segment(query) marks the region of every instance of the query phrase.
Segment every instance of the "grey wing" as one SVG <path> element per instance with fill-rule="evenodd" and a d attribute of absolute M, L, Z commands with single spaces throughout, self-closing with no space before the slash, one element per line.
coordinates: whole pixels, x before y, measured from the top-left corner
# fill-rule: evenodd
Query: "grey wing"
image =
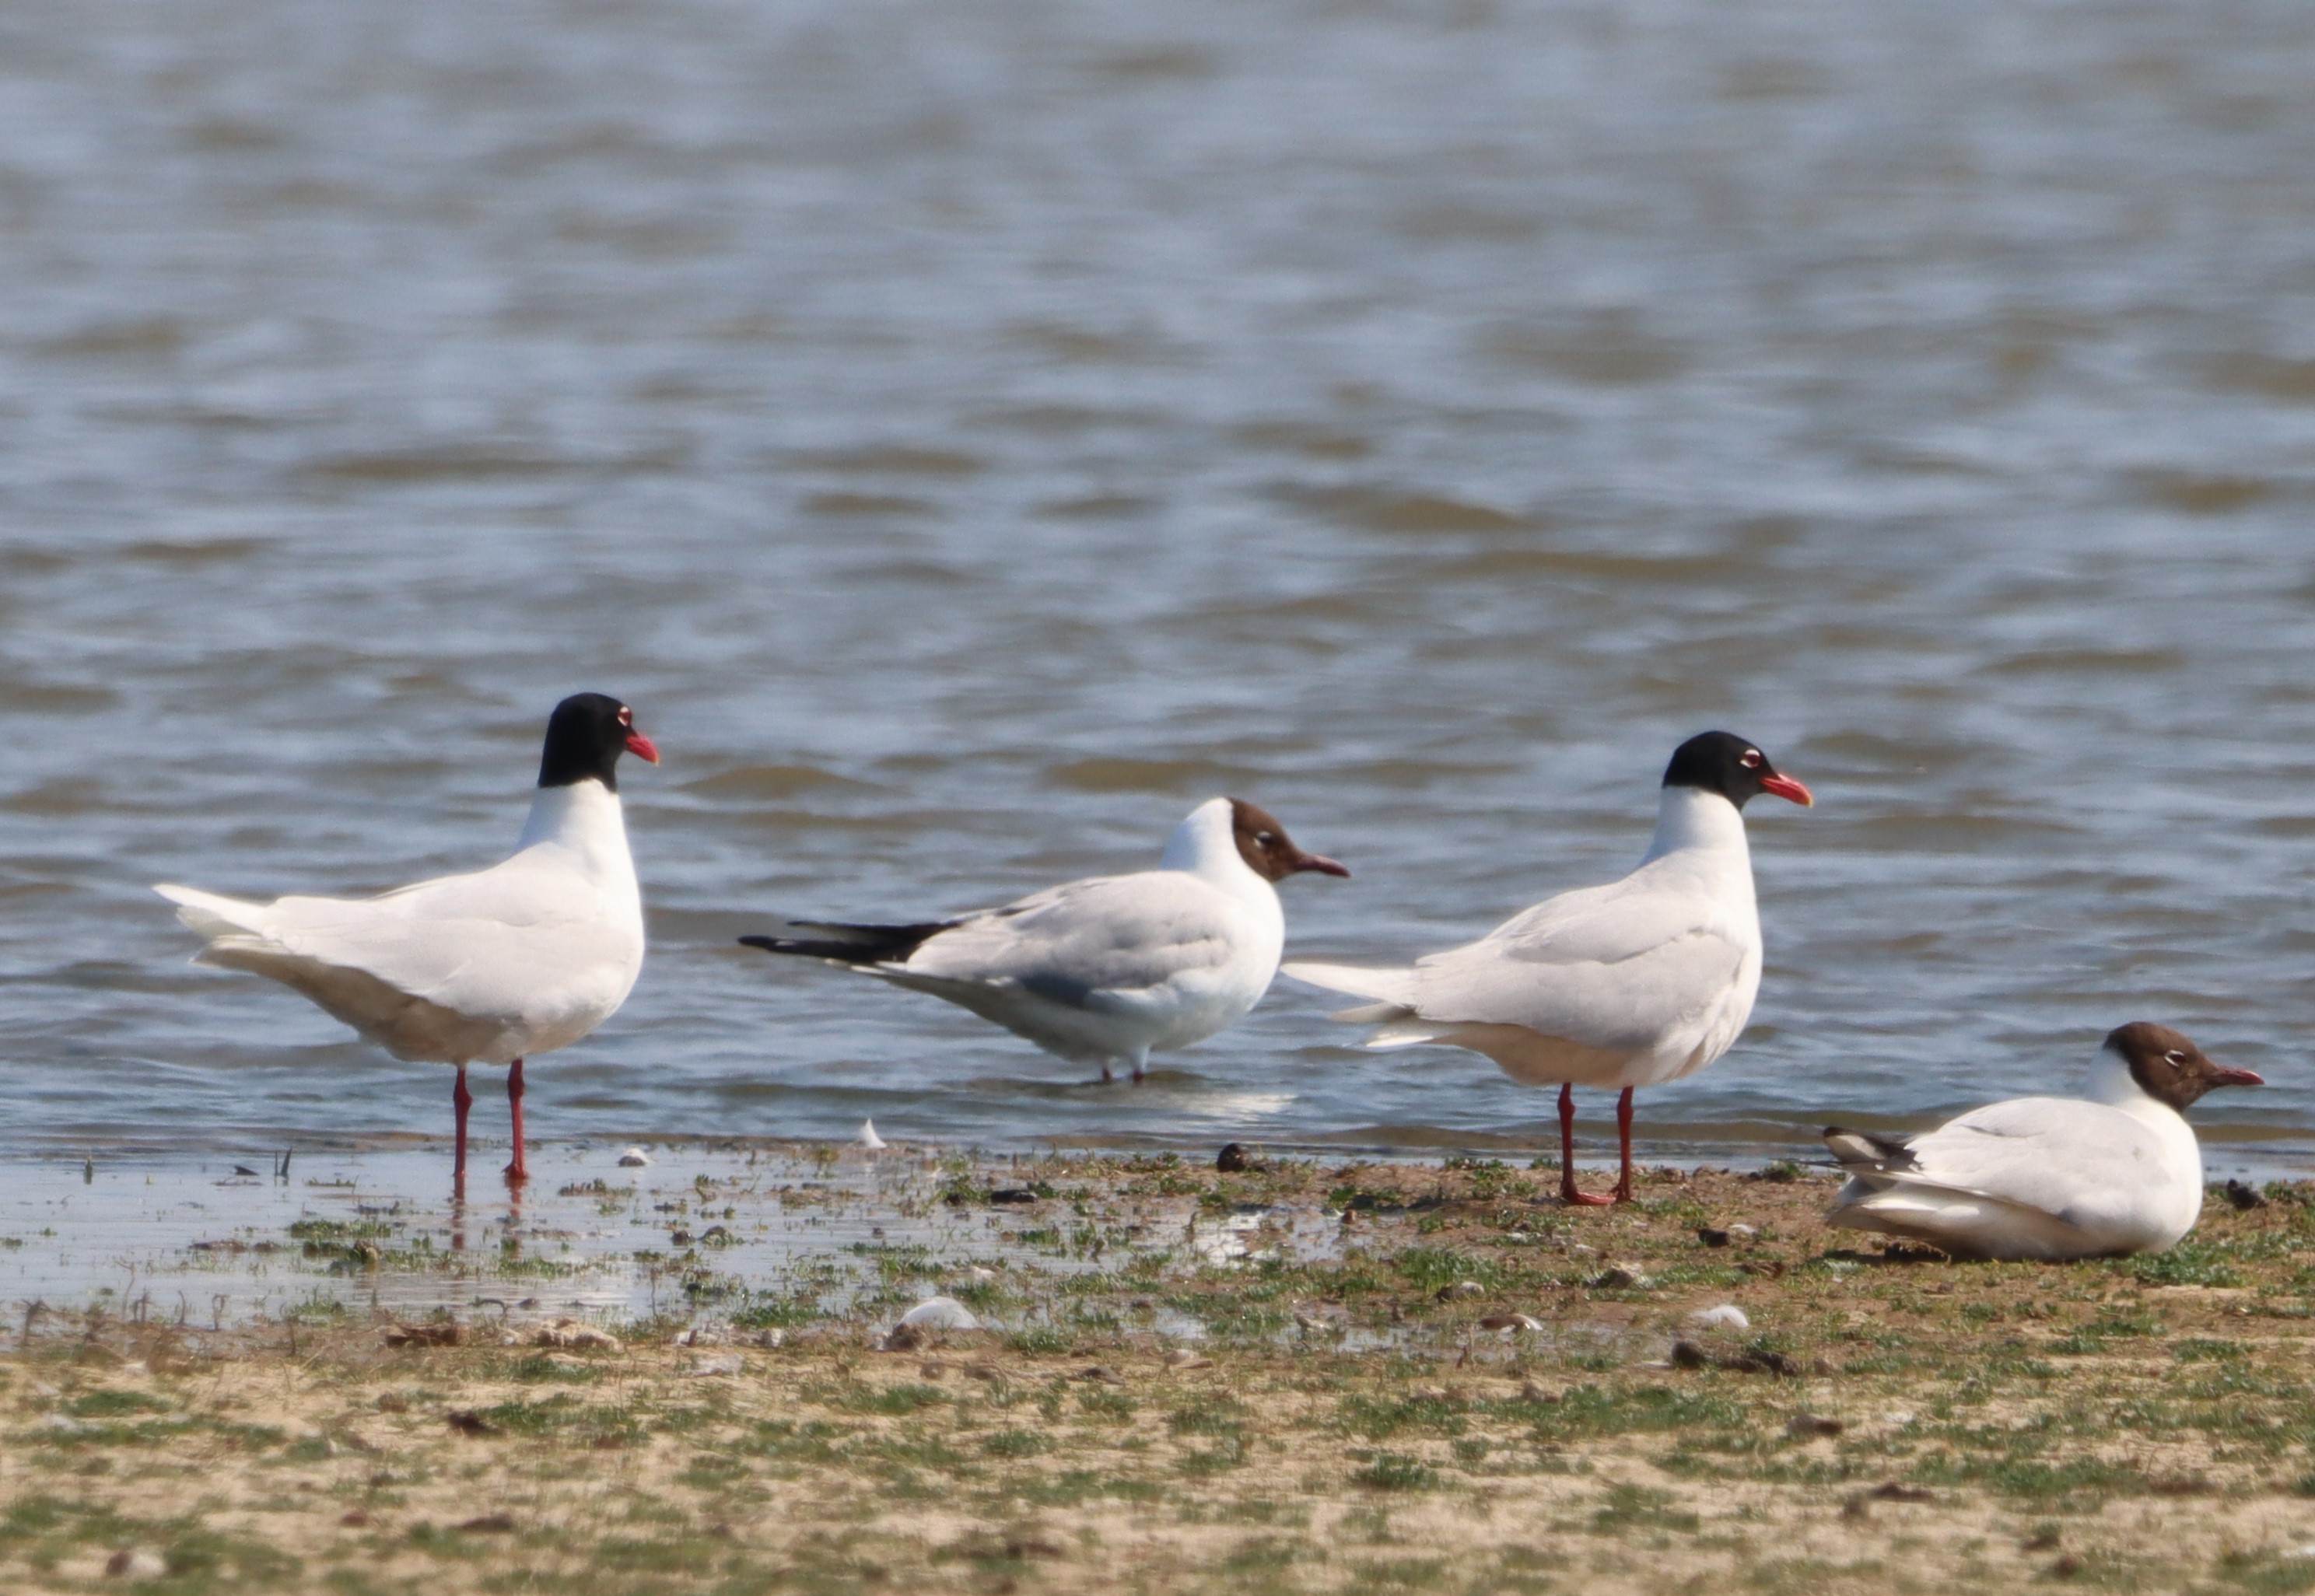
<path fill-rule="evenodd" d="M 2162 1148 L 2151 1130 L 2124 1112 L 2092 1101 L 2027 1097 L 1995 1104 L 1972 1112 L 1910 1142 L 1920 1179 L 2019 1203 L 2089 1228 L 2125 1220 L 2151 1196 L 2170 1184 Z"/>
<path fill-rule="evenodd" d="M 897 971 L 913 976 L 951 980 L 1009 984 L 1077 1007 L 1120 999 L 1218 970 L 1228 962 L 1231 949 L 1230 903 L 1221 893 L 1184 872 L 1164 871 L 1073 882 L 969 918 L 924 942 Z"/>
<path fill-rule="evenodd" d="M 1416 967 L 1418 1013 L 1426 1019 L 1516 1025 L 1606 1051 L 1652 1048 L 1667 1031 L 1690 1022 L 1705 1027 L 1743 976 L 1751 949 L 1707 898 L 1691 893 L 1632 891 L 1620 883 L 1562 895 L 1511 920 L 1479 942 L 1425 958 Z"/>
<path fill-rule="evenodd" d="M 568 870 L 519 856 L 492 870 L 423 882 L 372 899 L 286 898 L 266 907 L 262 935 L 287 953 L 326 965 L 361 971 L 398 990 L 466 1015 L 519 1015 L 595 1001 L 640 953 L 632 934 L 603 918 L 592 891 Z"/>

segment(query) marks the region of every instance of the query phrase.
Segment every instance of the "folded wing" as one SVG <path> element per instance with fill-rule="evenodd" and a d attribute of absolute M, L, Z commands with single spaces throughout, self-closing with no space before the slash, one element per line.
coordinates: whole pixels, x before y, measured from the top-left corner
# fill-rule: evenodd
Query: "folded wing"
<path fill-rule="evenodd" d="M 1162 871 L 1082 880 L 1039 892 L 997 909 L 965 918 L 923 941 L 904 960 L 878 966 L 882 972 L 918 982 L 997 985 L 1024 990 L 1050 1002 L 1084 1008 L 1130 1007 L 1223 969 L 1234 951 L 1229 902 L 1216 890 L 1185 872 Z"/>
<path fill-rule="evenodd" d="M 471 1018 L 506 1021 L 593 1006 L 625 996 L 640 960 L 640 941 L 632 930 L 604 916 L 599 891 L 576 873 L 528 849 L 489 871 L 429 881 L 366 900 L 295 896 L 259 904 L 171 884 L 155 890 L 179 905 L 180 919 L 209 939 L 200 962 L 270 975 L 309 993 L 324 971 L 354 971 L 382 990 Z M 348 1022 L 370 1030 L 362 1020 L 340 1013 Z"/>
<path fill-rule="evenodd" d="M 2152 1130 L 2132 1115 L 2100 1103 L 2055 1098 L 2027 1098 L 1990 1104 L 1903 1143 L 1831 1129 L 1825 1139 L 1851 1178 L 1827 1219 L 1835 1225 L 1920 1237 L 1958 1252 L 1997 1257 L 2079 1257 L 2160 1244 L 2161 1217 L 2180 1195 L 2173 1189 L 2179 1178 Z"/>
<path fill-rule="evenodd" d="M 1525 911 L 1476 942 L 1424 957 L 1409 969 L 1374 971 L 1298 962 L 1284 966 L 1289 975 L 1379 1000 L 1335 1017 L 1378 1024 L 1371 1045 L 1387 1047 L 1443 1040 L 1487 1052 L 1516 1075 L 1580 1080 L 1605 1075 L 1633 1053 L 1663 1050 L 1717 1055 L 1750 1009 L 1750 942 L 1709 894 L 1667 889 L 1643 871 L 1615 883 L 1565 893 Z"/>

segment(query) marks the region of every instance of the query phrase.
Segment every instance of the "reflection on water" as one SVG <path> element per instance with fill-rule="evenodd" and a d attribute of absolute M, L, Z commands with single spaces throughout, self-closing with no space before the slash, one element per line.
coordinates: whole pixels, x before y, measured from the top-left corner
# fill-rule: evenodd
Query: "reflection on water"
<path fill-rule="evenodd" d="M 647 1171 L 623 1167 L 610 1148 L 571 1143 L 541 1154 L 532 1185 L 454 1196 L 433 1151 L 324 1150 L 280 1175 L 244 1164 L 159 1157 L 12 1159 L 0 1191 L 0 1299 L 208 1328 L 355 1312 L 410 1321 L 440 1314 L 486 1326 L 572 1317 L 626 1321 L 658 1317 L 761 1329 L 832 1317 L 874 1319 L 934 1292 L 963 1291 L 992 1327 L 1031 1328 L 1053 1314 L 1052 1283 L 1072 1276 L 1339 1259 L 1353 1246 L 1404 1246 L 1405 1211 L 1373 1219 L 1353 1245 L 1335 1211 L 1308 1207 L 1256 1208 L 1201 1219 L 1195 1196 L 1122 1198 L 1110 1177 L 1065 1186 L 1016 1189 L 995 1207 L 981 1168 L 971 1181 L 928 1148 L 891 1148 L 876 1153 L 728 1142 L 661 1144 Z M 1203 1335 L 1202 1322 L 1147 1301 L 1154 1326 L 1180 1338 Z"/>
<path fill-rule="evenodd" d="M 131 2 L 94 11 L 32 4 L 0 26 L 0 687 L 10 718 L 0 792 L 0 1113 L 17 1145 L 273 1147 L 447 1130 L 448 1072 L 391 1063 L 284 994 L 200 970 L 148 882 L 355 891 L 492 859 L 512 841 L 545 708 L 578 687 L 627 696 L 670 758 L 626 784 L 654 947 L 635 997 L 603 1033 L 533 1069 L 532 1128 L 549 1139 L 699 1132 L 841 1137 L 857 1126 L 1010 1148 L 1067 1140 L 1521 1149 L 1548 1144 L 1548 1101 L 1460 1053 L 1360 1054 L 1299 989 L 1133 1088 L 1103 1088 L 946 1006 L 732 946 L 777 915 L 917 916 L 1151 859 L 1179 814 L 1218 789 L 1255 797 L 1359 879 L 1286 897 L 1295 950 L 1370 958 L 1441 946 L 1636 856 L 1666 751 L 1702 725 L 1734 726 L 1817 789 L 1821 807 L 1753 827 L 1770 962 L 1754 1032 L 1709 1073 L 1640 1099 L 1652 1156 L 1714 1158 L 1794 1149 L 1823 1121 L 1908 1125 L 1988 1095 L 2068 1088 L 2106 1028 L 2159 1016 L 2276 1084 L 2204 1108 L 2216 1168 L 2297 1166 L 2315 1112 L 2308 1063 L 2315 571 L 2302 530 L 2315 491 L 2314 13 L 2256 0 L 2223 18 L 2126 0 L 2062 7 L 1664 4 L 1033 5 L 421 4 L 381 28 L 365 12 L 234 0 L 193 8 Z"/>

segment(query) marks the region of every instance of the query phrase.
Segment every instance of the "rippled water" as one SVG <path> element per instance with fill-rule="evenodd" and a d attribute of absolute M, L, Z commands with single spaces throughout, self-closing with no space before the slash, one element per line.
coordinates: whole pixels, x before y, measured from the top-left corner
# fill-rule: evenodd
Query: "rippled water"
<path fill-rule="evenodd" d="M 447 1072 L 392 1062 L 262 982 L 202 971 L 148 882 L 357 891 L 499 857 L 519 827 L 545 709 L 580 687 L 628 697 L 669 758 L 625 784 L 654 941 L 640 989 L 601 1033 L 531 1072 L 536 1134 L 896 1132 L 1003 1147 L 1069 1139 L 1522 1148 L 1545 1139 L 1548 1103 L 1470 1054 L 1353 1052 L 1317 995 L 1282 985 L 1249 1022 L 1134 1088 L 1103 1087 L 953 1008 L 731 945 L 781 913 L 910 917 L 1152 859 L 1175 820 L 1215 790 L 1256 798 L 1359 875 L 1289 887 L 1292 948 L 1372 957 L 1442 945 L 1637 856 L 1668 749 L 1707 724 L 1740 730 L 1818 790 L 1816 811 L 1753 811 L 1769 967 L 1753 1031 L 1711 1072 L 1640 1100 L 1654 1154 L 1715 1157 L 1797 1147 L 1827 1117 L 1907 1124 L 1990 1095 L 2070 1086 L 2106 1027 L 2161 1017 L 2275 1082 L 2206 1105 L 2219 1166 L 2298 1166 L 2315 1126 L 2309 852 L 2315 807 L 2315 12 L 2297 4 L 1341 4 L 732 5 L 706 0 L 367 7 L 112 0 L 9 7 L 0 41 L 0 1122 L 14 1145 L 258 1144 L 447 1130 Z"/>

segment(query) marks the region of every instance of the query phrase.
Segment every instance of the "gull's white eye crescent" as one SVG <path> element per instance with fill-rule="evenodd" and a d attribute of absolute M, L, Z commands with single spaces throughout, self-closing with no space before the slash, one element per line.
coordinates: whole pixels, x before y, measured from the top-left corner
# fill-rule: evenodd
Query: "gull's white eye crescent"
<path fill-rule="evenodd" d="M 1763 757 L 1758 749 L 1747 749 L 1740 758 L 1740 764 L 1747 769 L 1757 768 L 1763 764 Z"/>
<path fill-rule="evenodd" d="M 2182 1067 L 2186 1063 L 2186 1055 L 2178 1050 L 2170 1050 L 2164 1054 L 2165 1061 L 2174 1066 Z"/>

